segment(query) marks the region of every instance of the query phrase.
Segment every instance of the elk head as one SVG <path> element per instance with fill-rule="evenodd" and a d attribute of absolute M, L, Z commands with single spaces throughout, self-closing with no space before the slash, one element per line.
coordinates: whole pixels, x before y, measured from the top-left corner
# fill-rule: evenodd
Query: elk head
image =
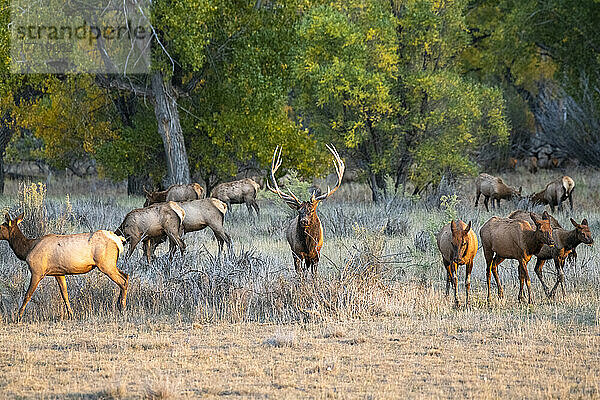
<path fill-rule="evenodd" d="M 543 214 L 542 219 L 538 219 L 534 213 L 530 213 L 530 216 L 536 226 L 536 234 L 541 235 L 539 237 L 541 242 L 551 247 L 553 247 L 555 243 L 552 236 L 552 228 L 550 222 L 550 217 L 546 210 Z"/>
<path fill-rule="evenodd" d="M 469 240 L 468 239 L 468 234 L 471 228 L 471 220 L 463 231 L 459 223 L 458 225 L 453 219 L 451 222 L 451 231 L 452 235 L 451 244 L 454 256 L 452 262 L 459 263 L 464 257 L 468 249 Z"/>
<path fill-rule="evenodd" d="M 0 227 L 0 240 L 9 240 L 14 234 L 17 229 L 19 231 L 18 224 L 22 223 L 24 216 L 22 212 L 18 217 L 13 220 L 12 221 L 8 213 L 5 213 L 5 221 Z"/>
<path fill-rule="evenodd" d="M 589 228 L 587 219 L 583 219 L 583 221 L 579 224 L 571 218 L 570 220 L 572 224 L 576 229 L 577 235 L 577 239 L 581 242 L 589 245 L 593 244 L 593 239 L 591 235 L 591 232 Z"/>

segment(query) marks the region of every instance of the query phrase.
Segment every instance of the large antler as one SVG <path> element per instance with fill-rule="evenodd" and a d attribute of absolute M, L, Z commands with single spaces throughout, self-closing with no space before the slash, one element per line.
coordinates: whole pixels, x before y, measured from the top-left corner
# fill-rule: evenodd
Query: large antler
<path fill-rule="evenodd" d="M 289 194 L 282 192 L 278 185 L 275 177 L 275 173 L 281 165 L 281 146 L 277 146 L 274 152 L 271 169 L 271 178 L 273 182 L 274 188 L 270 186 L 268 178 L 266 182 L 267 187 L 270 191 L 276 194 L 287 203 L 299 206 L 303 203 L 293 194 L 293 192 L 289 191 Z"/>
<path fill-rule="evenodd" d="M 345 170 L 345 165 L 334 146 L 332 145 L 325 145 L 333 155 L 335 159 L 334 162 L 334 166 L 336 170 L 336 173 L 338 177 L 338 181 L 336 185 L 333 189 L 328 188 L 327 193 L 317 196 L 312 195 L 314 201 L 321 201 L 327 198 L 337 190 L 340 186 L 342 182 L 342 178 Z"/>

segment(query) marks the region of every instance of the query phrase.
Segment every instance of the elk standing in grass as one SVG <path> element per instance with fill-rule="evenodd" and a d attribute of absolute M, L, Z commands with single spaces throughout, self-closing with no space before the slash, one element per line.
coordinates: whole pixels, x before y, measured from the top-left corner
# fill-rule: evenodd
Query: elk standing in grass
<path fill-rule="evenodd" d="M 200 184 L 196 183 L 191 184 L 181 185 L 178 184 L 170 186 L 167 190 L 161 191 L 149 192 L 145 191 L 146 196 L 146 200 L 144 204 L 144 208 L 152 204 L 170 201 L 184 201 L 202 199 L 204 195 L 204 190 Z"/>
<path fill-rule="evenodd" d="M 118 304 L 121 310 L 125 309 L 128 283 L 128 275 L 117 268 L 117 260 L 119 255 L 123 250 L 123 243 L 124 239 L 109 231 L 101 230 L 95 232 L 66 235 L 49 234 L 36 239 L 26 238 L 18 226 L 23 221 L 23 213 L 13 220 L 6 214 L 5 221 L 0 227 L 0 240 L 7 240 L 12 250 L 19 259 L 27 262 L 31 275 L 30 283 L 18 313 L 18 319 L 21 319 L 25 308 L 41 280 L 47 276 L 54 276 L 59 286 L 65 306 L 70 317 L 74 315 L 69 302 L 65 275 L 84 274 L 96 267 L 105 274 L 120 287 L 120 294 Z"/>
<path fill-rule="evenodd" d="M 160 237 L 165 235 L 174 243 L 179 247 L 182 255 L 185 249 L 185 245 L 181 238 L 183 231 L 183 223 L 185 216 L 185 212 L 177 203 L 170 201 L 171 202 L 154 204 L 145 208 L 135 209 L 129 212 L 116 232 L 124 237 L 129 243 L 129 248 L 126 257 L 128 258 L 133 252 L 138 243 L 143 240 L 145 244 L 153 238 Z M 149 250 L 150 246 L 145 246 L 147 262 L 150 263 L 151 257 Z M 175 249 L 174 245 L 169 256 L 173 257 Z"/>
<path fill-rule="evenodd" d="M 537 259 L 535 271 L 541 283 L 546 294 L 549 298 L 553 297 L 558 286 L 560 283 L 564 295 L 564 267 L 567 257 L 575 255 L 575 250 L 578 245 L 582 243 L 590 245 L 594 243 L 586 218 L 579 224 L 571 218 L 570 220 L 575 229 L 570 231 L 562 228 L 554 218 L 550 216 L 551 220 L 553 238 L 555 243 L 555 247 L 550 247 L 546 244 L 535 255 Z M 546 261 L 553 258 L 557 274 L 557 279 L 551 291 L 543 280 L 542 268 Z M 517 210 L 508 216 L 512 219 L 520 219 L 532 224 L 533 221 L 529 213 L 522 210 Z M 535 216 L 539 219 L 538 214 L 532 213 Z"/>
<path fill-rule="evenodd" d="M 218 199 L 227 204 L 227 205 L 230 210 L 232 204 L 245 204 L 250 215 L 252 215 L 252 207 L 255 211 L 257 216 L 259 215 L 259 207 L 256 201 L 256 196 L 261 187 L 253 179 L 245 178 L 245 179 L 229 182 L 222 183 L 216 186 L 211 192 L 210 197 Z"/>
<path fill-rule="evenodd" d="M 209 198 L 199 200 L 180 202 L 176 203 L 183 209 L 185 216 L 183 223 L 184 233 L 199 231 L 209 226 L 214 234 L 219 246 L 219 254 L 221 254 L 223 248 L 223 244 L 226 243 L 230 249 L 232 244 L 231 237 L 225 231 L 223 225 L 225 215 L 227 211 L 227 205 L 218 199 Z M 149 253 L 147 247 L 150 243 L 144 242 L 145 253 L 153 255 L 156 246 L 166 240 L 164 236 L 151 239 L 151 248 Z M 170 253 L 174 252 L 174 243 L 170 240 Z"/>
<path fill-rule="evenodd" d="M 460 220 L 456 221 L 452 220 L 450 224 L 445 225 L 437 236 L 437 244 L 443 259 L 443 263 L 446 269 L 447 274 L 446 297 L 449 292 L 449 286 L 451 282 L 454 289 L 455 305 L 459 306 L 458 295 L 458 265 L 466 265 L 466 276 L 465 280 L 466 300 L 467 307 L 469 303 L 470 278 L 473 265 L 473 260 L 476 254 L 478 247 L 477 237 L 471 228 L 471 221 L 467 224 Z"/>
<path fill-rule="evenodd" d="M 521 197 L 522 188 L 516 189 L 505 184 L 502 179 L 483 173 L 476 178 L 476 192 L 475 207 L 477 207 L 481 194 L 484 194 L 484 204 L 487 212 L 489 211 L 488 204 L 490 197 L 492 201 L 492 207 L 499 207 L 501 199 L 512 199 Z M 496 203 L 494 206 L 494 200 Z"/>
<path fill-rule="evenodd" d="M 520 282 L 519 301 L 522 301 L 524 282 L 527 286 L 529 304 L 533 302 L 530 287 L 530 279 L 527 269 L 527 265 L 532 256 L 540 251 L 544 244 L 554 247 L 554 241 L 552 237 L 552 229 L 548 213 L 544 212 L 542 219 L 538 219 L 536 215 L 529 214 L 534 224 L 534 229 L 527 221 L 496 217 L 491 218 L 480 228 L 480 235 L 483 247 L 487 270 L 486 271 L 488 295 L 488 303 L 490 299 L 490 287 L 491 273 L 493 272 L 498 289 L 498 297 L 503 298 L 503 291 L 496 268 L 506 259 L 516 259 L 519 263 L 519 278 Z"/>
<path fill-rule="evenodd" d="M 551 211 L 554 212 L 556 206 L 558 206 L 559 211 L 562 210 L 562 202 L 568 199 L 570 204 L 570 210 L 573 211 L 573 197 L 572 197 L 575 184 L 572 178 L 568 176 L 563 176 L 563 177 L 547 184 L 544 190 L 538 193 L 533 194 L 530 198 L 530 201 L 534 204 L 541 204 L 550 205 Z"/>
<path fill-rule="evenodd" d="M 340 187 L 345 168 L 345 164 L 333 146 L 327 145 L 335 160 L 334 164 L 337 175 L 337 183 L 333 189 L 328 188 L 327 192 L 318 196 L 312 194 L 310 200 L 302 202 L 290 191 L 284 194 L 278 186 L 275 174 L 281 164 L 281 147 L 277 147 L 274 153 L 271 169 L 272 188 L 267 181 L 268 189 L 279 196 L 291 208 L 297 211 L 298 215 L 290 221 L 286 233 L 286 237 L 293 255 L 295 271 L 300 275 L 303 269 L 301 265 L 304 261 L 306 271 L 310 271 L 316 276 L 320 253 L 323 243 L 323 228 L 317 213 L 318 204 L 330 196 Z"/>

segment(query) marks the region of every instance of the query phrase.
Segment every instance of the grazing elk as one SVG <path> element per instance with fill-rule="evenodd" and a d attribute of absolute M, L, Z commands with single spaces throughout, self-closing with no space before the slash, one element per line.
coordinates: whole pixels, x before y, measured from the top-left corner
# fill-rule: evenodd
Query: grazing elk
<path fill-rule="evenodd" d="M 488 204 L 489 199 L 491 198 L 492 207 L 499 207 L 501 199 L 506 199 L 521 198 L 522 186 L 518 190 L 505 184 L 502 179 L 483 173 L 476 178 L 476 190 L 475 207 L 477 207 L 481 194 L 484 194 L 484 204 L 487 212 L 489 211 Z M 496 201 L 496 205 L 494 205 L 494 201 Z"/>
<path fill-rule="evenodd" d="M 124 237 L 129 244 L 129 248 L 126 257 L 130 257 L 135 248 L 140 241 L 148 242 L 153 238 L 160 237 L 165 235 L 180 248 L 182 255 L 185 249 L 185 245 L 181 238 L 183 231 L 183 222 L 185 218 L 185 212 L 177 203 L 170 201 L 171 202 L 154 204 L 145 208 L 135 209 L 128 213 L 119 227 L 116 232 Z M 149 264 L 151 261 L 151 256 L 146 245 L 146 257 Z M 175 247 L 173 247 L 169 257 L 173 258 Z"/>
<path fill-rule="evenodd" d="M 73 312 L 69 302 L 65 275 L 84 274 L 96 267 L 105 274 L 120 287 L 120 294 L 118 304 L 121 311 L 125 309 L 128 284 L 128 275 L 117 268 L 117 260 L 119 255 L 123 250 L 123 238 L 110 231 L 100 230 L 95 232 L 64 235 L 48 234 L 36 239 L 26 238 L 18 226 L 23 221 L 23 213 L 13 220 L 5 213 L 5 221 L 0 227 L 0 240 L 7 240 L 12 250 L 19 259 L 27 262 L 31 274 L 30 283 L 18 313 L 18 321 L 22 318 L 25 308 L 41 280 L 47 276 L 54 276 L 58 284 L 68 315 L 72 318 Z"/>
<path fill-rule="evenodd" d="M 544 212 L 542 219 L 538 219 L 536 215 L 530 213 L 535 229 L 527 221 L 506 218 L 492 217 L 479 229 L 487 267 L 486 271 L 488 295 L 488 303 L 490 299 L 490 287 L 491 273 L 493 272 L 498 289 L 498 297 L 503 298 L 503 291 L 496 268 L 506 259 L 516 259 L 519 263 L 519 276 L 520 282 L 519 301 L 522 301 L 524 282 L 527 286 L 529 304 L 532 303 L 532 295 L 530 289 L 530 279 L 527 269 L 527 265 L 532 256 L 540 251 L 544 244 L 554 247 L 554 241 L 552 237 L 552 229 L 548 213 Z"/>
<path fill-rule="evenodd" d="M 318 204 L 330 196 L 340 187 L 345 169 L 345 165 L 333 145 L 326 145 L 335 158 L 334 164 L 337 175 L 337 183 L 333 189 L 328 188 L 327 192 L 318 196 L 312 194 L 309 201 L 301 201 L 290 191 L 286 193 L 282 192 L 277 183 L 275 174 L 281 164 L 281 146 L 276 147 L 273 157 L 271 169 L 272 188 L 267 180 L 267 189 L 276 194 L 291 208 L 297 211 L 297 216 L 289 222 L 286 232 L 286 237 L 291 249 L 294 260 L 295 271 L 300 275 L 302 271 L 302 263 L 305 262 L 305 271 L 310 271 L 316 276 L 320 253 L 323 243 L 323 228 L 317 213 Z"/>
<path fill-rule="evenodd" d="M 469 305 L 470 278 L 473 265 L 473 261 L 478 248 L 478 241 L 476 236 L 471 227 L 471 221 L 467 224 L 460 220 L 456 221 L 452 220 L 451 223 L 444 226 L 437 236 L 437 245 L 443 259 L 443 263 L 447 273 L 446 296 L 448 295 L 450 282 L 454 289 L 455 305 L 459 305 L 457 290 L 458 282 L 458 265 L 466 265 L 466 276 L 465 280 L 466 300 L 466 305 Z"/>
<path fill-rule="evenodd" d="M 144 204 L 144 208 L 152 204 L 170 201 L 183 201 L 201 199 L 204 197 L 204 190 L 200 184 L 196 183 L 181 185 L 178 184 L 170 186 L 167 190 L 161 191 L 149 192 L 144 190 L 146 195 L 146 200 Z"/>
<path fill-rule="evenodd" d="M 563 176 L 563 177 L 547 184 L 544 190 L 538 193 L 533 194 L 530 198 L 531 203 L 538 204 L 550 205 L 551 211 L 554 212 L 556 206 L 558 206 L 559 211 L 562 210 L 562 202 L 568 199 L 570 204 L 570 210 L 573 211 L 573 197 L 572 197 L 575 184 L 572 178 L 568 176 Z"/>
<path fill-rule="evenodd" d="M 211 192 L 210 197 L 218 199 L 227 204 L 228 208 L 231 208 L 231 204 L 245 204 L 250 215 L 252 215 L 252 207 L 255 211 L 257 216 L 259 215 L 259 207 L 256 201 L 257 194 L 260 189 L 259 184 L 252 179 L 246 177 L 245 179 L 229 182 L 222 183 L 216 186 Z"/>
<path fill-rule="evenodd" d="M 535 255 L 537 259 L 535 271 L 541 283 L 546 294 L 549 298 L 553 297 L 558 286 L 560 283 L 564 295 L 564 267 L 566 259 L 571 256 L 575 258 L 575 249 L 580 243 L 591 245 L 593 244 L 593 239 L 586 218 L 579 224 L 571 218 L 570 220 L 575 229 L 570 231 L 562 228 L 556 219 L 550 216 L 553 237 L 555 244 L 554 248 L 545 245 Z M 546 261 L 553 258 L 557 274 L 557 279 L 551 291 L 543 280 L 542 268 Z M 508 218 L 515 219 L 520 219 L 532 224 L 533 221 L 529 213 L 522 210 L 517 210 L 510 214 Z M 532 213 L 535 216 L 539 219 L 538 214 Z"/>
<path fill-rule="evenodd" d="M 185 216 L 183 223 L 183 229 L 185 233 L 199 231 L 207 227 L 211 228 L 219 245 L 219 254 L 221 254 L 223 248 L 223 244 L 226 243 L 230 249 L 232 244 L 231 238 L 225 231 L 223 225 L 224 218 L 227 211 L 227 205 L 218 199 L 208 198 L 203 199 L 176 203 L 183 209 Z M 145 253 L 153 256 L 156 246 L 165 241 L 165 235 L 151 239 L 150 243 L 144 242 Z M 170 240 L 170 252 L 174 253 L 174 243 Z M 150 251 L 146 248 L 151 245 Z"/>

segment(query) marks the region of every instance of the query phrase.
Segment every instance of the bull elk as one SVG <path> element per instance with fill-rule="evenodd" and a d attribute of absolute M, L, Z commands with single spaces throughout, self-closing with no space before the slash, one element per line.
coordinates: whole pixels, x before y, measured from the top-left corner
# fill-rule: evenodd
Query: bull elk
<path fill-rule="evenodd" d="M 210 197 L 215 198 L 227 204 L 227 205 L 230 210 L 232 204 L 245 204 L 250 215 L 252 215 L 252 209 L 254 209 L 258 217 L 259 213 L 259 207 L 256 201 L 256 196 L 261 187 L 253 179 L 245 178 L 245 179 L 229 182 L 222 183 L 216 186 L 211 192 Z"/>
<path fill-rule="evenodd" d="M 540 204 L 549 205 L 553 213 L 557 205 L 560 212 L 562 209 L 562 203 L 568 199 L 570 204 L 570 210 L 573 211 L 573 192 L 575 184 L 572 178 L 568 176 L 563 176 L 563 177 L 551 182 L 546 185 L 545 189 L 540 192 L 534 194 L 530 197 L 530 201 L 534 204 Z"/>
<path fill-rule="evenodd" d="M 571 256 L 575 256 L 575 249 L 580 243 L 591 245 L 593 244 L 593 239 L 588 224 L 587 219 L 582 219 L 581 225 L 571 218 L 570 221 L 574 228 L 573 230 L 565 230 L 551 215 L 550 218 L 553 238 L 556 246 L 552 247 L 545 245 L 535 255 L 537 259 L 535 271 L 543 287 L 544 291 L 549 298 L 553 297 L 558 286 L 560 284 L 564 295 L 564 267 L 567 257 Z M 543 280 L 542 268 L 546 261 L 553 258 L 557 274 L 557 279 L 551 291 Z M 520 219 L 532 224 L 533 221 L 529 213 L 522 210 L 517 210 L 510 214 L 508 218 L 515 219 Z M 539 218 L 536 213 L 531 213 L 535 216 Z"/>
<path fill-rule="evenodd" d="M 478 249 L 478 243 L 477 238 L 471 227 L 471 221 L 467 224 L 460 220 L 456 221 L 452 220 L 451 223 L 444 226 L 437 236 L 437 243 L 439 251 L 442 255 L 443 263 L 447 273 L 446 296 L 448 295 L 450 282 L 452 283 L 454 290 L 455 306 L 459 305 L 457 290 L 458 282 L 458 265 L 466 265 L 466 276 L 465 280 L 466 300 L 466 305 L 469 305 L 470 278 L 473 265 L 473 261 Z"/>
<path fill-rule="evenodd" d="M 541 220 L 534 214 L 530 214 L 534 227 L 524 220 L 495 217 L 490 218 L 480 229 L 480 233 L 486 264 L 487 289 L 488 293 L 488 303 L 490 299 L 490 289 L 491 273 L 493 272 L 498 289 L 498 297 L 503 298 L 503 291 L 496 268 L 506 259 L 516 259 L 519 264 L 519 278 L 520 282 L 519 301 L 523 300 L 523 286 L 527 285 L 529 303 L 533 303 L 530 288 L 530 279 L 527 269 L 527 265 L 533 255 L 537 253 L 542 249 L 543 245 L 554 246 L 554 240 L 552 236 L 552 230 L 549 214 L 545 211 Z"/>
<path fill-rule="evenodd" d="M 521 186 L 518 190 L 505 184 L 501 179 L 488 174 L 482 173 L 476 178 L 476 188 L 475 207 L 477 207 L 481 195 L 484 194 L 484 204 L 487 212 L 489 211 L 488 204 L 489 199 L 491 198 L 492 208 L 499 207 L 501 199 L 512 199 L 521 197 L 522 190 Z M 496 203 L 494 206 L 494 200 Z"/>
<path fill-rule="evenodd" d="M 6 213 L 5 221 L 0 227 L 0 240 L 7 240 L 12 250 L 19 259 L 27 262 L 31 274 L 30 283 L 18 313 L 18 321 L 22 318 L 25 308 L 41 280 L 47 276 L 54 276 L 60 289 L 65 306 L 70 317 L 74 314 L 69 302 L 65 275 L 85 274 L 96 267 L 105 274 L 120 287 L 120 294 L 118 304 L 121 310 L 125 309 L 128 284 L 128 275 L 117 268 L 117 261 L 119 254 L 123 252 L 123 238 L 110 231 L 100 230 L 95 232 L 64 235 L 49 234 L 36 239 L 26 238 L 18 226 L 23 221 L 23 213 L 13 220 Z"/>
<path fill-rule="evenodd" d="M 178 184 L 170 186 L 167 190 L 151 192 L 144 190 L 146 196 L 146 200 L 144 204 L 144 208 L 152 204 L 171 201 L 182 201 L 202 199 L 204 195 L 204 190 L 200 184 L 196 183 L 182 185 Z"/>
<path fill-rule="evenodd" d="M 294 260 L 295 271 L 300 275 L 302 271 L 302 265 L 304 261 L 306 271 L 310 271 L 316 276 L 320 253 L 323 243 L 323 227 L 317 213 L 317 205 L 330 196 L 340 187 L 346 166 L 333 145 L 327 145 L 328 150 L 334 155 L 334 165 L 337 176 L 337 183 L 333 189 L 329 188 L 326 193 L 317 196 L 313 193 L 309 201 L 300 201 L 291 191 L 284 193 L 278 186 L 275 174 L 281 164 L 281 146 L 276 147 L 273 157 L 271 169 L 271 178 L 273 187 L 267 182 L 267 189 L 276 194 L 291 208 L 297 212 L 297 216 L 289 222 L 286 232 L 286 237 L 291 249 Z"/>

